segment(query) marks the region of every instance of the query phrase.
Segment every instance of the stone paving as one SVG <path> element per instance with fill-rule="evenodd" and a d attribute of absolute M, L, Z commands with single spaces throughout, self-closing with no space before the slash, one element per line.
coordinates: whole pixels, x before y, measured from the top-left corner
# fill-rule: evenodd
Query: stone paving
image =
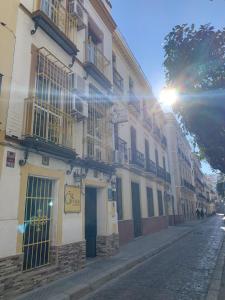
<path fill-rule="evenodd" d="M 216 264 L 217 259 L 224 237 L 222 217 L 216 216 L 201 224 L 191 233 L 168 248 L 163 251 L 158 255 L 146 261 L 129 272 L 112 281 L 94 293 L 84 298 L 87 300 L 108 300 L 113 299 L 122 300 L 126 299 L 133 300 L 192 300 L 205 299 L 207 295 L 210 279 Z"/>

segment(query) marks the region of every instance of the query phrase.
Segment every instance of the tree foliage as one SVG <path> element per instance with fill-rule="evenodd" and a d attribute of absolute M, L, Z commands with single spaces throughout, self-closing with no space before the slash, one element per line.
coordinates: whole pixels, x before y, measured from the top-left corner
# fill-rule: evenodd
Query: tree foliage
<path fill-rule="evenodd" d="M 175 112 L 179 115 L 184 126 L 194 138 L 201 150 L 212 167 L 225 173 L 225 29 L 221 30 L 216 30 L 209 24 L 200 26 L 197 30 L 194 25 L 189 26 L 186 24 L 175 26 L 172 30 L 166 37 L 164 46 L 165 54 L 165 59 L 164 63 L 166 78 L 168 86 L 176 87 L 180 93 L 180 100 L 175 104 L 174 108 Z"/>

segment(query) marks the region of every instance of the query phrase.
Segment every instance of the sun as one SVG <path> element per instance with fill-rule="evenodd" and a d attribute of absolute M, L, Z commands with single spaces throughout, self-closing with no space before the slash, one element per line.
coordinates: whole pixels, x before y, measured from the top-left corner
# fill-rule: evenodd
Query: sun
<path fill-rule="evenodd" d="M 174 88 L 170 88 L 166 89 L 166 88 L 162 90 L 159 96 L 159 102 L 164 105 L 171 106 L 178 100 L 178 91 Z"/>

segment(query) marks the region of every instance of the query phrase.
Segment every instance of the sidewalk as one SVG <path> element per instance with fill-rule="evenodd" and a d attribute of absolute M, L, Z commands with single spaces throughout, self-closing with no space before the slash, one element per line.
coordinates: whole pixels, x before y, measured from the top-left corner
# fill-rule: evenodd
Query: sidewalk
<path fill-rule="evenodd" d="M 69 275 L 61 279 L 55 281 L 43 287 L 36 289 L 17 298 L 19 300 L 34 300 L 38 299 L 57 300 L 61 300 L 78 299 L 83 296 L 96 289 L 110 280 L 126 272 L 136 265 L 157 254 L 164 249 L 168 247 L 181 238 L 193 231 L 199 223 L 204 222 L 204 221 L 195 221 L 187 222 L 178 226 L 169 227 L 169 228 L 148 236 L 141 237 L 121 247 L 119 253 L 112 257 L 97 259 L 92 262 L 87 263 L 86 267 L 82 270 Z"/>

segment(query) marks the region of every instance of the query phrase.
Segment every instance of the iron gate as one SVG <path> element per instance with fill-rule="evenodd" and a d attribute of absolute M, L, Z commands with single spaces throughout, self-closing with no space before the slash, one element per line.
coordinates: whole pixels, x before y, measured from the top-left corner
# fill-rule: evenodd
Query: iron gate
<path fill-rule="evenodd" d="M 27 270 L 36 268 L 45 265 L 49 263 L 50 241 L 50 229 L 52 216 L 52 212 L 53 199 L 52 197 L 53 181 L 48 179 L 30 176 L 28 178 L 27 187 L 25 208 L 24 223 L 23 246 L 24 259 L 23 264 L 23 270 Z"/>

